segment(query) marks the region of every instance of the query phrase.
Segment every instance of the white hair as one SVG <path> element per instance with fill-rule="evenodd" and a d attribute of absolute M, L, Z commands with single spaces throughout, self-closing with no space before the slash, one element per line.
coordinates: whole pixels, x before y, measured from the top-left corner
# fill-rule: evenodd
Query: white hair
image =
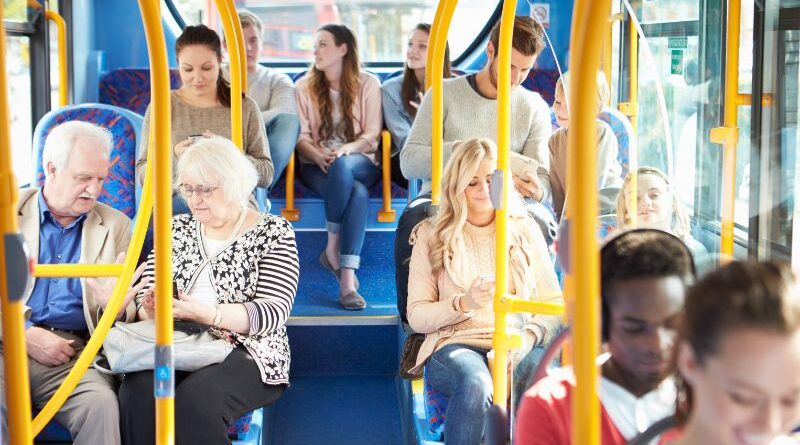
<path fill-rule="evenodd" d="M 217 181 L 215 185 L 221 188 L 226 199 L 230 202 L 246 204 L 257 184 L 258 175 L 254 166 L 236 146 L 232 141 L 220 136 L 214 136 L 209 138 L 203 138 L 193 144 L 178 160 L 176 172 L 176 183 L 180 183 L 187 179 L 198 181 L 209 181 L 203 185 L 212 185 L 208 182 Z"/>
<path fill-rule="evenodd" d="M 66 167 L 70 155 L 77 139 L 82 137 L 95 139 L 99 142 L 104 150 L 105 159 L 109 159 L 111 150 L 113 146 L 113 136 L 109 130 L 91 123 L 80 121 L 69 121 L 59 125 L 52 130 L 46 138 L 42 156 L 42 163 L 46 175 L 50 174 L 47 168 L 48 163 L 52 163 L 58 171 Z"/>

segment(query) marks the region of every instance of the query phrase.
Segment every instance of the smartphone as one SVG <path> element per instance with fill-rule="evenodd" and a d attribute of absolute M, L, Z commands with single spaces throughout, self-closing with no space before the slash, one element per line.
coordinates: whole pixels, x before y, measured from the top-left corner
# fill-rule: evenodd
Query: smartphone
<path fill-rule="evenodd" d="M 188 139 L 190 140 L 192 144 L 205 137 L 204 135 L 200 134 L 192 134 L 194 135 L 189 135 Z"/>
<path fill-rule="evenodd" d="M 173 298 L 175 299 L 179 299 L 178 295 L 179 291 L 177 285 L 178 284 L 174 281 L 173 280 L 172 288 Z"/>

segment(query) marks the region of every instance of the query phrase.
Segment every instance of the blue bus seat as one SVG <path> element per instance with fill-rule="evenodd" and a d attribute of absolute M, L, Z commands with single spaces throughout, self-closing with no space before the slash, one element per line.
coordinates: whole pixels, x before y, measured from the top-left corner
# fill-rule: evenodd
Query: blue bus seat
<path fill-rule="evenodd" d="M 534 67 L 529 73 L 526 79 L 522 82 L 522 86 L 541 95 L 541 96 L 550 106 L 554 101 L 555 84 L 561 76 L 558 70 L 545 70 Z"/>
<path fill-rule="evenodd" d="M 151 99 L 150 76 L 150 71 L 148 67 L 141 68 L 125 68 L 117 69 L 104 73 L 101 77 L 99 83 L 99 99 L 101 103 L 112 105 L 130 110 L 139 114 L 144 115 Z M 170 69 L 170 89 L 177 89 L 182 84 L 177 70 Z"/>
<path fill-rule="evenodd" d="M 262 441 L 263 421 L 263 407 L 244 415 L 228 428 L 228 436 L 232 441 L 232 445 L 261 445 Z"/>
<path fill-rule="evenodd" d="M 48 113 L 39 121 L 34 132 L 33 145 L 36 157 L 36 186 L 43 186 L 45 177 L 42 162 L 42 154 L 46 138 L 52 129 L 62 123 L 75 120 L 89 122 L 107 128 L 115 138 L 110 158 L 112 165 L 98 201 L 117 209 L 132 219 L 136 214 L 135 168 L 136 152 L 141 136 L 142 117 L 128 110 L 104 104 L 90 104 L 71 105 Z"/>
<path fill-rule="evenodd" d="M 618 142 L 618 160 L 622 168 L 622 177 L 624 178 L 630 170 L 630 152 L 636 148 L 635 139 L 632 125 L 626 116 L 619 111 L 609 107 L 604 107 L 598 116 L 598 118 L 609 125 L 613 132 Z"/>

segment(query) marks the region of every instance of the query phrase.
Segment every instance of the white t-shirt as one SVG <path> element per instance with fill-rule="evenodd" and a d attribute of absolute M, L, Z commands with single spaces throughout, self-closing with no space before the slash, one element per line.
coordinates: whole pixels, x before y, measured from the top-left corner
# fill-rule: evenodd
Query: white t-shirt
<path fill-rule="evenodd" d="M 218 296 L 211 283 L 211 272 L 210 263 L 207 262 L 202 268 L 197 279 L 188 294 L 189 298 L 205 304 L 215 305 L 218 301 Z M 202 238 L 206 252 L 209 258 L 213 257 L 222 251 L 226 246 L 228 242 L 223 240 L 216 240 L 203 236 Z"/>
<path fill-rule="evenodd" d="M 656 389 L 638 398 L 620 386 L 604 377 L 601 377 L 599 391 L 600 400 L 605 410 L 614 424 L 625 439 L 630 440 L 642 433 L 653 424 L 662 419 L 673 415 L 675 410 L 676 390 L 674 382 L 672 378 L 665 379 Z"/>

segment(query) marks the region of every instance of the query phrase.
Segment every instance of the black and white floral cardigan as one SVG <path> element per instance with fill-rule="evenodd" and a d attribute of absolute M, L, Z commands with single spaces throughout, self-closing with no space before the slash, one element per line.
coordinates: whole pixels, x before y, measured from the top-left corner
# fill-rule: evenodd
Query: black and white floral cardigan
<path fill-rule="evenodd" d="M 261 372 L 262 381 L 267 384 L 287 384 L 290 364 L 290 351 L 285 325 L 291 310 L 299 279 L 299 263 L 294 233 L 291 224 L 280 216 L 262 215 L 256 224 L 233 240 L 218 254 L 209 258 L 201 241 L 200 224 L 189 214 L 173 217 L 172 251 L 174 280 L 180 290 L 189 293 L 206 262 L 210 263 L 212 285 L 218 296 L 218 304 L 241 303 L 246 308 L 250 322 L 250 332 L 244 335 L 214 328 L 212 332 L 222 338 L 226 338 L 245 348 L 255 360 Z M 151 252 L 142 278 L 154 276 L 154 256 Z M 144 295 L 142 291 L 136 298 L 137 308 Z"/>

